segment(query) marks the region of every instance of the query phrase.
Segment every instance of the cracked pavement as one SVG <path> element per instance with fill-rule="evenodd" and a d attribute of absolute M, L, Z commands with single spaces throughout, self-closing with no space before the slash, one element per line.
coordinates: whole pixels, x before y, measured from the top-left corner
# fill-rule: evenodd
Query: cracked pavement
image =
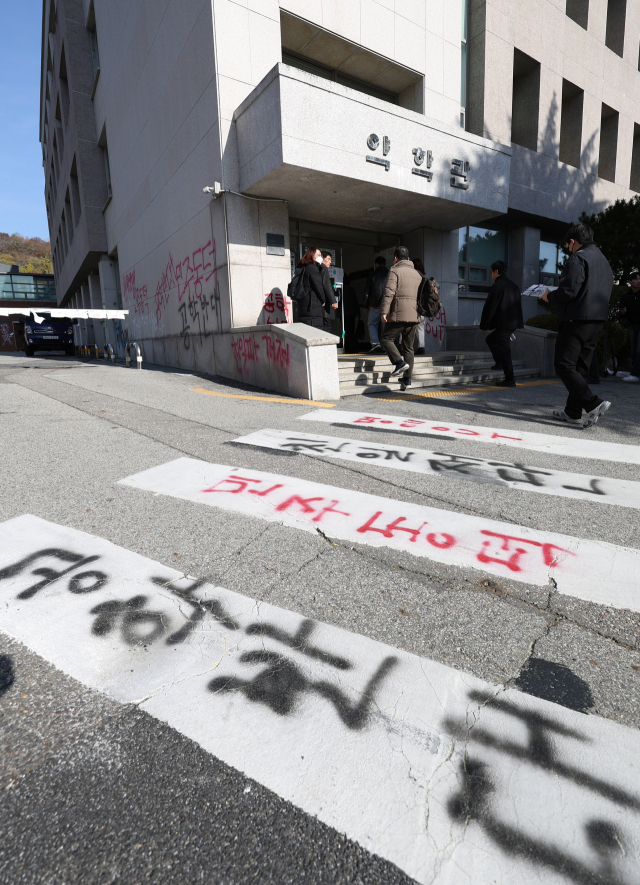
<path fill-rule="evenodd" d="M 389 550 L 337 541 L 321 530 L 312 535 L 280 525 L 118 485 L 118 480 L 183 456 L 281 474 L 366 493 L 639 549 L 638 511 L 446 478 L 384 471 L 378 467 L 233 445 L 236 437 L 268 427 L 313 433 L 314 426 L 298 420 L 310 407 L 197 395 L 194 386 L 228 394 L 248 392 L 229 383 L 150 368 L 141 372 L 47 356 L 29 360 L 20 355 L 0 357 L 0 428 L 10 467 L 2 472 L 2 521 L 28 514 L 94 535 L 188 575 L 447 666 L 498 686 L 495 696 L 481 704 L 490 708 L 497 696 L 509 688 L 634 729 L 640 729 L 640 614 L 562 596 L 552 584 L 534 586 Z M 223 763 L 134 704 L 122 704 L 82 686 L 10 637 L 3 636 L 0 654 L 11 661 L 13 683 L 0 690 L 3 798 L 0 812 L 7 837 L 0 865 L 4 880 L 14 882 L 127 881 L 126 869 L 135 870 L 134 881 L 180 881 L 227 882 L 410 882 L 402 871 Z M 580 431 L 552 425 L 546 415 L 562 398 L 562 387 L 554 386 L 393 403 L 352 396 L 341 409 L 526 429 L 567 437 Z M 637 445 L 640 386 L 603 383 L 613 408 L 591 433 L 593 439 Z M 638 466 L 527 452 L 527 465 L 639 481 Z M 433 441 L 352 427 L 326 428 L 325 433 L 383 443 L 430 447 Z M 495 460 L 495 447 L 466 439 L 438 441 L 439 451 Z M 452 741 L 451 750 L 464 758 L 476 720 L 473 704 L 463 751 Z M 588 881 L 567 873 L 566 881 Z M 19 847 L 29 832 L 28 849 Z"/>

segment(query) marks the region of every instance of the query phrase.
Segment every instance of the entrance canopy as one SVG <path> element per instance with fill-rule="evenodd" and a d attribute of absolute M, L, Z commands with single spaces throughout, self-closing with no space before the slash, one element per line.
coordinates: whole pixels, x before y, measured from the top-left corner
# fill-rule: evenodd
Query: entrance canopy
<path fill-rule="evenodd" d="M 241 191 L 246 194 L 288 200 L 290 216 L 312 217 L 318 221 L 358 228 L 403 233 L 421 227 L 451 230 L 504 214 L 508 207 L 511 148 L 429 119 L 417 113 L 280 63 L 270 72 L 235 112 Z"/>

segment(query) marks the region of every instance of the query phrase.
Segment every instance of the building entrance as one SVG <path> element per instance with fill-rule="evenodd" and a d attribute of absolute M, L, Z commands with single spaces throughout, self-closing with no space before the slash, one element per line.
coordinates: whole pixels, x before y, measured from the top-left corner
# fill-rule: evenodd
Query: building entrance
<path fill-rule="evenodd" d="M 290 219 L 290 238 L 292 271 L 308 247 L 313 246 L 331 253 L 333 266 L 343 273 L 335 276 L 336 289 L 340 295 L 338 309 L 331 311 L 331 332 L 341 338 L 343 348 L 354 353 L 363 353 L 369 350 L 370 342 L 367 324 L 367 314 L 364 308 L 366 283 L 369 275 L 373 270 L 376 256 L 383 255 L 387 260 L 387 266 L 391 267 L 393 251 L 400 242 L 400 236 L 392 233 L 381 233 L 316 223 L 298 219 Z"/>

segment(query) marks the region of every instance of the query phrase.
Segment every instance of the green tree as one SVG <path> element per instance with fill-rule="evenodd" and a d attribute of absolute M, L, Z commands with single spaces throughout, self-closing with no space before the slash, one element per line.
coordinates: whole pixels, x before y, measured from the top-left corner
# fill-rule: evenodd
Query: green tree
<path fill-rule="evenodd" d="M 50 242 L 36 237 L 32 238 L 24 237 L 16 233 L 12 234 L 0 232 L 0 262 L 18 265 L 21 272 L 32 273 L 53 273 Z"/>
<path fill-rule="evenodd" d="M 583 213 L 580 218 L 581 222 L 589 225 L 594 231 L 594 239 L 611 265 L 617 282 L 626 282 L 630 273 L 640 268 L 640 238 L 638 234 L 640 227 L 640 196 L 636 196 L 628 200 L 618 200 L 603 211 L 589 215 Z"/>

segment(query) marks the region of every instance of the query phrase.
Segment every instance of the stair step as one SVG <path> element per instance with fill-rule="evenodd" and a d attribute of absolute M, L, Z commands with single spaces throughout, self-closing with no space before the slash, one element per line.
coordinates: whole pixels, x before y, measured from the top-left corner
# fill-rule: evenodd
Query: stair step
<path fill-rule="evenodd" d="M 477 361 L 470 361 L 466 363 L 448 364 L 442 365 L 422 364 L 414 362 L 413 377 L 427 375 L 432 376 L 458 374 L 476 371 L 491 371 L 490 364 Z M 388 361 L 375 367 L 350 368 L 339 367 L 339 377 L 341 381 L 367 376 L 388 376 L 393 369 Z M 513 363 L 514 368 L 525 368 L 525 361 L 516 359 Z"/>
<path fill-rule="evenodd" d="M 413 377 L 411 391 L 423 388 L 435 388 L 454 387 L 484 383 L 490 384 L 504 377 L 502 371 L 481 371 L 450 375 L 439 375 L 428 377 Z M 347 381 L 340 380 L 340 397 L 372 392 L 391 392 L 396 393 L 400 391 L 399 379 L 390 379 L 370 380 L 367 376 L 360 379 L 355 379 Z M 531 379 L 540 377 L 540 370 L 532 368 L 519 368 L 514 370 L 515 377 L 520 380 Z"/>

